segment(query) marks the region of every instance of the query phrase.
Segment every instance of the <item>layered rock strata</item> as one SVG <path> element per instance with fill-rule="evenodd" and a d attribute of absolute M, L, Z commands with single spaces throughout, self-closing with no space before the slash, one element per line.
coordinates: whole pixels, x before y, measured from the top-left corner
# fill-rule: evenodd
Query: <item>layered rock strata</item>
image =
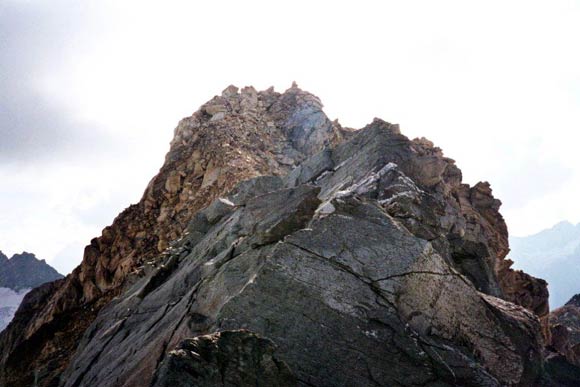
<path fill-rule="evenodd" d="M 462 185 L 460 169 L 427 139 L 408 140 L 396 126 L 377 119 L 360 131 L 345 130 L 324 115 L 319 99 L 295 87 L 281 93 L 229 87 L 178 125 L 165 163 L 138 204 L 128 208 L 86 248 L 82 265 L 63 281 L 33 291 L 19 312 L 15 327 L 0 336 L 2 351 L 0 380 L 7 385 L 26 385 L 35 380 L 40 385 L 162 385 L 186 370 L 201 367 L 209 373 L 198 382 L 210 383 L 213 373 L 231 369 L 210 359 L 223 352 L 239 378 L 267 368 L 269 377 L 295 381 L 301 385 L 533 385 L 543 379 L 542 339 L 538 316 L 547 313 L 546 283 L 509 269 L 507 228 L 488 184 Z M 240 370 L 241 359 L 256 349 L 250 342 L 244 351 L 221 348 L 216 332 L 241 330 L 273 344 L 265 350 L 271 358 Z M 186 360 L 208 341 L 212 343 L 203 365 Z"/>
<path fill-rule="evenodd" d="M 28 319 L 17 318 L 20 323 L 0 338 L 1 358 L 0 379 L 11 385 L 26 385 L 39 376 L 47 384 L 57 383 L 60 374 L 68 362 L 81 336 L 96 316 L 99 310 L 118 294 L 128 274 L 147 261 L 156 259 L 157 255 L 168 247 L 170 241 L 177 239 L 195 212 L 209 204 L 214 198 L 231 190 L 238 182 L 251 177 L 266 174 L 285 174 L 295 165 L 327 145 L 339 142 L 349 132 L 329 120 L 322 111 L 322 105 L 318 98 L 295 87 L 281 94 L 270 89 L 259 93 L 252 87 L 239 89 L 230 86 L 203 106 L 190 117 L 184 118 L 178 125 L 163 167 L 149 184 L 140 202 L 126 209 L 96 238 L 86 247 L 81 265 L 58 286 L 51 288 L 50 295 L 41 290 L 29 297 L 35 300 L 41 297 L 44 302 L 31 310 L 27 304 Z M 58 336 L 59 347 L 54 348 Z"/>

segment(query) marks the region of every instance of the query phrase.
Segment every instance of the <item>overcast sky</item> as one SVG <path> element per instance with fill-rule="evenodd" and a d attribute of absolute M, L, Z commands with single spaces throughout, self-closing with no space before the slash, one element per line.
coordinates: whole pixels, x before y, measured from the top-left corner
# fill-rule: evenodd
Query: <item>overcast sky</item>
<path fill-rule="evenodd" d="M 83 247 L 126 206 L 138 201 L 147 183 L 161 165 L 176 123 L 230 84 L 285 90 L 293 81 L 322 98 L 328 116 L 350 127 L 362 127 L 376 116 L 400 125 L 406 136 L 427 136 L 456 161 L 470 184 L 487 179 L 502 203 L 511 234 L 522 236 L 547 228 L 564 219 L 580 223 L 580 6 L 578 1 L 327 1 L 258 2 L 254 1 L 155 2 L 137 1 L 4 1 L 0 2 L 0 248 L 7 254 L 28 250 L 46 259 L 64 274 L 81 261 Z"/>

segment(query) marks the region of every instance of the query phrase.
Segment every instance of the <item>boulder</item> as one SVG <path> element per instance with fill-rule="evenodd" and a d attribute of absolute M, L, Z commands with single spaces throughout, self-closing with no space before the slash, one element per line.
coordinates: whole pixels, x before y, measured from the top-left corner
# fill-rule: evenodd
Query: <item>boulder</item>
<path fill-rule="evenodd" d="M 259 386 L 267 387 L 271 386 L 288 387 L 296 386 L 296 380 L 286 364 L 275 356 L 275 346 L 270 340 L 264 339 L 250 332 L 242 331 L 224 331 L 209 335 L 200 336 L 182 341 L 175 349 L 171 351 L 163 361 L 154 379 L 153 387 L 180 387 L 197 386 L 201 387 L 230 386 Z"/>

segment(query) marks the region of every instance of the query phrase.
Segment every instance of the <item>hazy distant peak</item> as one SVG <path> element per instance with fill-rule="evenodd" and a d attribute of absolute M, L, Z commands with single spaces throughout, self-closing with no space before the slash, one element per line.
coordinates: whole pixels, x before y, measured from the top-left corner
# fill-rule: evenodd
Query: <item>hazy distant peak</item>
<path fill-rule="evenodd" d="M 30 261 L 28 262 L 37 261 L 41 262 L 45 260 L 40 260 L 36 258 L 35 254 L 24 251 L 25 252 L 23 252 L 19 254 L 14 254 L 10 259 L 14 261 L 12 262 L 19 261 L 24 261 L 22 262 Z"/>
<path fill-rule="evenodd" d="M 14 254 L 9 260 L 5 255 L 0 253 L 0 287 L 5 287 L 10 289 L 17 290 L 28 288 L 33 288 L 42 284 L 62 278 L 64 277 L 43 260 L 38 259 L 33 253 L 23 252 L 20 254 Z"/>
<path fill-rule="evenodd" d="M 555 307 L 562 306 L 570 297 L 580 291 L 580 286 L 577 279 L 580 274 L 580 224 L 574 225 L 571 221 L 564 220 L 547 229 L 526 237 L 510 237 L 510 246 L 511 250 L 509 258 L 513 260 L 516 267 L 536 276 L 540 276 L 548 281 L 550 293 L 550 306 Z"/>
<path fill-rule="evenodd" d="M 562 221 L 553 226 L 551 229 L 568 229 L 576 227 L 570 222 L 566 220 L 565 220 L 563 221 Z"/>

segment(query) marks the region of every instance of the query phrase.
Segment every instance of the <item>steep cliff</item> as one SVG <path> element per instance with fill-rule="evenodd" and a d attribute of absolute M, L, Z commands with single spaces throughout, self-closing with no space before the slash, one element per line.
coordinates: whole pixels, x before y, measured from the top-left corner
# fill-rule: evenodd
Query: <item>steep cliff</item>
<path fill-rule="evenodd" d="M 539 319 L 548 313 L 546 283 L 509 268 L 507 228 L 487 182 L 471 187 L 461 182 L 461 170 L 427 139 L 408 140 L 397 127 L 378 119 L 359 131 L 345 129 L 327 119 L 319 99 L 295 86 L 283 93 L 229 87 L 179 124 L 163 167 L 147 188 L 141 201 L 120 214 L 86 249 L 82 265 L 64 280 L 35 290 L 26 299 L 11 328 L 0 336 L 2 384 L 18 386 L 37 380 L 40 385 L 168 385 L 182 376 L 209 385 L 216 372 L 251 379 L 266 369 L 273 380 L 304 385 L 529 385 L 540 382 L 543 367 L 542 340 Z M 247 353 L 269 354 L 266 362 L 245 362 Z"/>

